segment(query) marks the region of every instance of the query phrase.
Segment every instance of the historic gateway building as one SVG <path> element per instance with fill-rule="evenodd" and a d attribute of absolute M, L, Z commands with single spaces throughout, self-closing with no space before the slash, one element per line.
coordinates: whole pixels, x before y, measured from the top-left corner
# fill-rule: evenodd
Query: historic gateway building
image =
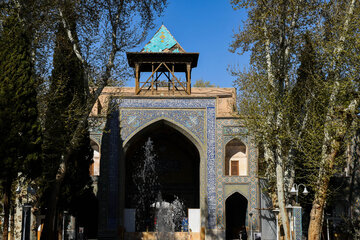
<path fill-rule="evenodd" d="M 133 179 L 137 172 L 137 163 L 143 156 L 143 146 L 150 137 L 153 144 L 156 160 L 155 170 L 157 174 L 162 198 L 165 202 L 172 202 L 176 197 L 184 203 L 193 239 L 206 235 L 206 239 L 239 239 L 239 233 L 246 228 L 248 237 L 251 233 L 260 233 L 263 239 L 276 239 L 275 215 L 269 209 L 270 205 L 263 196 L 262 189 L 257 173 L 258 166 L 256 146 L 244 127 L 236 113 L 236 93 L 234 88 L 191 88 L 191 72 L 197 65 L 199 53 L 189 53 L 184 50 L 163 25 L 141 52 L 127 52 L 128 63 L 135 71 L 135 87 L 113 88 L 109 87 L 104 90 L 93 110 L 92 119 L 100 119 L 99 126 L 92 129 L 91 136 L 95 153 L 92 173 L 97 180 L 97 193 L 99 201 L 99 239 L 107 239 L 130 238 L 135 230 L 136 187 Z"/>

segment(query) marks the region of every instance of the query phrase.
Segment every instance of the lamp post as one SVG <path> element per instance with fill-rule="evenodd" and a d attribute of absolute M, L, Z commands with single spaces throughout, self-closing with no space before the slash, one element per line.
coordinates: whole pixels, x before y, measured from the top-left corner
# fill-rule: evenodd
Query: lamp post
<path fill-rule="evenodd" d="M 300 207 L 298 201 L 299 189 L 301 185 L 304 189 L 302 193 L 303 194 L 306 196 L 309 193 L 305 185 L 303 184 L 298 184 L 294 183 L 290 191 L 290 194 L 296 196 L 296 201 L 295 206 L 292 207 L 292 224 L 293 222 L 292 226 L 294 230 L 294 236 L 297 240 L 298 235 L 301 239 L 302 235 L 302 221 L 301 212 L 302 212 L 301 205 Z M 296 225 L 295 223 L 296 220 Z"/>
<path fill-rule="evenodd" d="M 253 240 L 252 227 L 252 219 L 253 213 L 251 212 L 249 213 L 250 219 L 249 218 L 250 222 L 250 239 Z"/>
<path fill-rule="evenodd" d="M 331 215 L 327 213 L 326 214 L 326 218 L 327 232 L 327 240 L 330 240 L 329 225 L 329 218 Z"/>
<path fill-rule="evenodd" d="M 279 225 L 278 218 L 279 210 L 280 209 L 276 208 L 274 209 L 273 210 L 274 214 L 275 212 L 276 222 L 276 240 L 279 240 L 279 227 L 278 223 Z"/>
<path fill-rule="evenodd" d="M 287 211 L 288 211 L 288 215 L 290 219 L 290 239 L 293 239 L 292 232 L 294 224 L 294 221 L 292 213 L 293 206 L 290 204 L 289 203 L 286 207 Z"/>
<path fill-rule="evenodd" d="M 291 196 L 292 195 L 296 195 L 296 204 L 298 204 L 298 199 L 299 187 L 302 186 L 304 187 L 303 193 L 305 196 L 309 193 L 305 185 L 303 184 L 298 184 L 294 183 L 290 191 Z"/>
<path fill-rule="evenodd" d="M 28 217 L 30 219 L 31 210 L 31 206 L 29 203 L 29 194 L 32 195 L 33 195 L 36 193 L 34 189 L 29 185 L 28 185 L 26 189 L 26 203 L 22 205 L 23 209 L 23 212 L 22 237 L 21 239 L 24 240 L 30 239 L 27 236 L 27 221 Z M 18 194 L 20 194 L 22 190 L 21 185 L 21 184 L 17 187 L 16 192 Z"/>

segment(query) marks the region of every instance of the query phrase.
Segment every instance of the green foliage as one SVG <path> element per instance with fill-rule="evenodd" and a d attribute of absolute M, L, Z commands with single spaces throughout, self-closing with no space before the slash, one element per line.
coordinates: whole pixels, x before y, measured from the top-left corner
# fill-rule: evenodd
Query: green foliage
<path fill-rule="evenodd" d="M 3 28 L 0 37 L 0 130 L 2 138 L 0 142 L 0 180 L 6 179 L 9 181 L 16 178 L 20 171 L 28 177 L 34 177 L 39 174 L 37 166 L 39 161 L 41 141 L 41 133 L 40 126 L 37 120 L 38 115 L 37 106 L 37 92 L 38 82 L 34 75 L 34 69 L 31 60 L 30 48 L 31 44 L 26 29 L 15 13 L 9 15 L 3 24 Z"/>
<path fill-rule="evenodd" d="M 19 18 L 17 12 L 11 12 L 5 19 L 0 30 L 0 131 L 1 135 L 0 148 L 0 185 L 1 185 L 4 222 L 2 235 L 4 239 L 8 239 L 8 227 L 10 212 L 14 203 L 13 200 L 13 184 L 20 173 L 25 177 L 29 179 L 33 179 L 40 174 L 38 166 L 40 162 L 41 132 L 40 126 L 37 120 L 38 116 L 37 105 L 37 92 L 38 82 L 34 75 L 34 69 L 32 64 L 30 51 L 31 43 L 29 33 Z"/>
<path fill-rule="evenodd" d="M 91 159 L 91 151 L 87 126 L 88 117 L 93 105 L 105 86 L 116 82 L 118 86 L 128 77 L 127 63 L 124 59 L 125 52 L 142 42 L 153 25 L 154 19 L 161 14 L 166 6 L 166 0 L 137 1 L 133 0 L 115 1 L 38 1 L 34 0 L 20 1 L 9 0 L 0 3 L 0 48 L 1 83 L 0 94 L 0 128 L 3 138 L 0 155 L 1 176 L 17 176 L 19 168 L 31 176 L 43 173 L 39 181 L 42 185 L 43 203 L 60 200 L 63 208 L 76 209 L 75 205 L 79 205 L 79 195 L 91 193 L 88 169 Z M 39 146 L 40 139 L 37 134 L 31 134 L 35 139 L 26 138 L 22 126 L 28 125 L 39 132 L 39 125 L 32 125 L 32 116 L 37 114 L 37 110 L 27 106 L 32 104 L 31 92 L 35 92 L 38 86 L 33 84 L 34 78 L 21 77 L 24 73 L 33 74 L 35 71 L 45 83 L 41 87 L 42 93 L 40 105 L 42 125 L 44 132 L 43 154 L 44 160 L 41 165 L 29 163 L 38 159 L 38 155 L 27 152 L 27 146 Z M 54 190 L 49 199 L 50 188 L 56 181 L 58 170 L 62 170 L 60 162 L 65 158 L 67 163 L 66 168 L 67 172 L 61 190 L 64 194 L 59 199 L 59 189 Z M 18 94 L 26 98 L 25 111 L 16 101 L 19 97 L 8 93 L 22 85 L 30 86 L 26 94 Z M 51 221 L 56 221 L 56 213 L 48 209 L 51 213 Z M 56 235 L 51 233 L 43 238 L 50 239 Z M 16 154 L 14 158 L 4 158 L 11 153 Z M 16 21 L 10 21 L 8 16 L 17 17 Z M 97 88 L 95 90 L 90 92 L 88 86 Z M 14 118 L 16 111 L 22 118 Z M 13 124 L 18 130 L 10 131 Z M 44 229 L 53 227 L 46 223 Z M 27 63 L 18 61 L 26 58 Z M 27 30 L 20 33 L 21 27 Z M 15 47 L 19 43 L 24 44 L 20 47 Z M 28 145 L 21 143 L 22 138 Z M 69 38 L 75 39 L 70 44 Z M 23 151 L 27 153 L 25 160 Z M 64 27 L 69 34 L 65 34 Z M 53 228 L 49 232 L 57 231 Z M 9 144 L 5 145 L 5 139 Z"/>
<path fill-rule="evenodd" d="M 350 22 L 349 33 L 346 37 L 350 42 L 344 42 L 344 50 L 340 55 L 333 54 L 339 46 L 339 36 L 344 23 L 343 18 L 335 15 L 341 7 L 347 8 L 346 2 L 342 2 L 337 5 L 315 2 L 290 1 L 286 6 L 283 1 L 241 1 L 235 0 L 231 2 L 235 9 L 244 7 L 249 9 L 249 17 L 245 26 L 240 32 L 234 35 L 234 40 L 231 46 L 231 50 L 240 52 L 251 51 L 251 60 L 252 66 L 249 71 L 239 71 L 235 68 L 232 73 L 238 77 L 235 83 L 239 90 L 239 107 L 240 111 L 247 121 L 247 125 L 254 131 L 260 142 L 266 141 L 271 147 L 276 145 L 276 139 L 282 141 L 285 155 L 288 149 L 293 148 L 292 144 L 296 145 L 298 155 L 301 151 L 302 156 L 310 161 L 301 167 L 316 169 L 319 165 L 324 134 L 325 115 L 328 111 L 329 98 L 335 82 L 334 64 L 338 65 L 340 81 L 340 87 L 336 100 L 339 109 L 347 107 L 352 99 L 357 99 L 358 83 L 358 78 L 354 78 L 359 66 L 358 62 L 359 56 L 354 38 L 358 37 L 358 28 L 354 22 Z M 338 115 L 334 121 L 334 132 L 343 126 L 340 122 L 342 117 Z M 280 124 L 276 124 L 273 114 L 282 113 Z M 325 13 L 321 14 L 316 10 L 321 7 Z M 324 25 L 316 25 L 321 19 Z M 354 11 L 359 11 L 358 6 Z"/>
<path fill-rule="evenodd" d="M 216 87 L 215 85 L 210 83 L 210 81 L 205 81 L 202 79 L 198 79 L 200 80 L 196 80 L 195 85 L 194 83 L 193 87 Z"/>
<path fill-rule="evenodd" d="M 60 200 L 61 205 L 60 208 L 68 210 L 71 209 L 72 202 L 82 194 L 90 188 L 91 180 L 89 174 L 89 169 L 92 159 L 92 152 L 87 125 L 77 130 L 78 125 L 83 116 L 83 112 L 86 103 L 83 66 L 73 51 L 71 42 L 68 39 L 65 30 L 59 23 L 56 37 L 53 61 L 54 68 L 52 72 L 51 82 L 48 100 L 48 104 L 45 121 L 44 142 L 43 146 L 44 152 L 43 175 L 44 177 L 43 182 L 45 191 L 43 195 L 43 201 L 49 199 L 48 195 L 52 189 L 52 185 L 56 179 L 56 175 L 59 169 L 60 164 L 69 150 L 69 142 L 72 140 L 73 134 L 76 130 L 81 132 L 76 146 L 72 148 L 70 159 L 67 163 L 65 171 L 66 173 L 62 186 Z M 72 20 L 72 29 L 75 28 L 74 18 Z"/>
<path fill-rule="evenodd" d="M 263 172 L 269 180 L 272 192 L 276 192 L 281 203 L 279 187 L 287 193 L 293 182 L 304 183 L 311 187 L 307 203 L 312 202 L 312 213 L 317 215 L 311 218 L 313 228 L 310 232 L 312 238 L 320 233 L 323 210 L 330 192 L 339 190 L 331 187 L 330 179 L 344 167 L 347 145 L 354 131 L 353 125 L 358 121 L 359 103 L 359 46 L 360 6 L 356 1 L 339 1 L 335 2 L 309 1 L 246 1 L 232 0 L 233 9 L 246 7 L 249 13 L 246 23 L 242 29 L 234 35 L 234 40 L 231 46 L 232 52 L 242 52 L 251 51 L 251 68 L 247 71 L 234 70 L 233 74 L 238 77 L 235 83 L 239 90 L 239 107 L 246 124 L 255 136 L 258 143 L 264 146 L 263 164 L 267 167 Z M 284 200 L 290 202 L 289 194 Z M 278 176 L 284 174 L 284 178 Z"/>
<path fill-rule="evenodd" d="M 325 77 L 321 70 L 311 38 L 309 34 L 305 34 L 303 47 L 300 53 L 300 65 L 297 71 L 297 80 L 291 92 L 290 98 L 291 108 L 289 113 L 290 123 L 290 127 L 298 131 L 303 131 L 296 140 L 295 153 L 295 173 L 296 171 L 295 181 L 303 183 L 310 188 L 310 197 L 316 192 L 312 190 L 317 188 L 316 183 L 319 168 L 321 160 L 322 147 L 324 135 L 324 124 L 330 89 L 326 86 Z M 312 198 L 306 197 L 309 205 Z"/>

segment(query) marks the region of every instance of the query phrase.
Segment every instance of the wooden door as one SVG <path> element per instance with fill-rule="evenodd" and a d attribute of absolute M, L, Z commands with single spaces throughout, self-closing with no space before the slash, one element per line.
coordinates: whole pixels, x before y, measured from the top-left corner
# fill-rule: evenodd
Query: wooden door
<path fill-rule="evenodd" d="M 238 176 L 239 174 L 239 162 L 237 161 L 231 161 L 231 176 Z"/>

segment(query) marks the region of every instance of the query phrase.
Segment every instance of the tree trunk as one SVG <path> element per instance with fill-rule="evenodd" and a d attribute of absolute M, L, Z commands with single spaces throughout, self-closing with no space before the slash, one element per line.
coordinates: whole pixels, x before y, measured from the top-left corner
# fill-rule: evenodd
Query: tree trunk
<path fill-rule="evenodd" d="M 47 207 L 46 215 L 42 234 L 41 235 L 41 240 L 56 240 L 57 238 L 57 228 L 58 202 L 60 194 L 60 189 L 64 178 L 66 173 L 66 166 L 65 161 L 63 161 L 60 166 L 58 171 L 54 185 L 52 189 L 49 203 Z"/>
<path fill-rule="evenodd" d="M 9 226 L 10 208 L 11 190 L 11 183 L 10 183 L 7 181 L 6 181 L 3 186 L 4 187 L 3 200 L 4 217 L 3 221 L 3 240 L 8 240 Z"/>
<path fill-rule="evenodd" d="M 277 192 L 279 208 L 281 218 L 286 240 L 290 240 L 290 225 L 288 216 L 286 208 L 285 194 L 284 191 L 284 176 L 283 163 L 281 157 L 276 157 L 278 158 L 276 168 L 276 178 Z"/>
<path fill-rule="evenodd" d="M 332 150 L 330 154 L 326 158 L 326 162 L 324 166 L 321 166 L 320 172 L 321 174 L 318 184 L 317 184 L 319 188 L 315 196 L 310 214 L 310 220 L 308 232 L 308 240 L 320 240 L 321 238 L 323 219 L 324 210 L 326 205 L 327 193 L 331 176 L 330 172 L 332 172 L 334 166 L 334 162 L 337 154 L 339 150 L 340 143 L 334 141 L 334 145 L 332 146 Z"/>
<path fill-rule="evenodd" d="M 358 128 L 357 128 L 355 136 L 353 139 L 351 148 L 350 153 L 350 160 L 351 158 L 348 168 L 349 168 L 350 180 L 350 184 L 348 201 L 350 206 L 350 219 L 351 219 L 355 216 L 355 212 L 356 208 L 354 205 L 356 196 L 357 195 L 353 193 L 356 192 L 357 182 L 357 175 L 359 166 L 360 146 L 360 129 Z"/>
<path fill-rule="evenodd" d="M 41 235 L 41 240 L 53 240 L 57 239 L 57 231 L 58 203 L 60 192 L 61 186 L 65 177 L 68 164 L 70 158 L 73 153 L 75 146 L 78 146 L 80 140 L 83 133 L 82 131 L 85 127 L 88 120 L 88 117 L 94 104 L 96 100 L 95 98 L 88 98 L 85 106 L 84 107 L 84 114 L 79 121 L 70 141 L 69 146 L 65 155 L 62 160 L 60 165 L 56 176 L 54 185 L 52 189 L 49 203 L 47 207 L 46 215 L 42 234 Z"/>
<path fill-rule="evenodd" d="M 15 210 L 16 212 L 15 208 L 15 204 L 12 203 L 11 206 L 12 204 L 11 209 L 11 213 L 10 228 L 10 239 L 13 240 L 15 239 Z"/>

